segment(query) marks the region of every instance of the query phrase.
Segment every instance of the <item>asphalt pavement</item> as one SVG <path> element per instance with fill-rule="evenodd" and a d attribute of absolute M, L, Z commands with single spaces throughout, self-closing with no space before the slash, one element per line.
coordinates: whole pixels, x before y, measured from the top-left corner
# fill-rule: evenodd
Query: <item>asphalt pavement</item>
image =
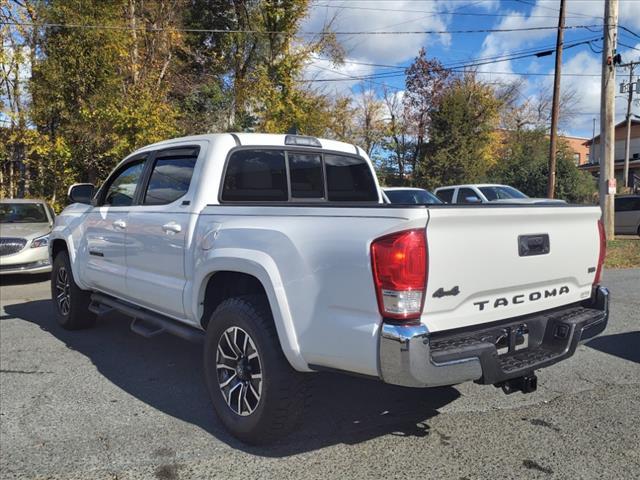
<path fill-rule="evenodd" d="M 539 387 L 536 393 L 505 395 L 494 387 L 469 383 L 453 387 L 421 390 L 390 386 L 375 381 L 324 373 L 315 376 L 313 401 L 303 428 L 279 444 L 266 448 L 246 447 L 228 435 L 213 413 L 203 381 L 200 347 L 167 335 L 148 340 L 132 333 L 124 317 L 112 316 L 100 320 L 92 331 L 64 332 L 54 321 L 47 278 L 0 276 L 0 478 L 95 479 L 146 478 L 164 480 L 193 478 L 252 479 L 412 478 L 465 479 L 499 478 L 640 479 L 640 270 L 605 271 L 604 282 L 612 290 L 612 309 L 609 328 L 599 337 L 580 347 L 573 358 L 538 372 Z"/>

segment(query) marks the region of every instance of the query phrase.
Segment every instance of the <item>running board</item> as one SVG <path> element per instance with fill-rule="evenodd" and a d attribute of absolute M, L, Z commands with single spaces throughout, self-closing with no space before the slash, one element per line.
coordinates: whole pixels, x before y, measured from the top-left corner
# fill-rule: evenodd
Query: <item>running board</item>
<path fill-rule="evenodd" d="M 97 303 L 93 301 L 89 304 L 88 310 L 98 316 L 102 316 L 110 313 L 114 311 L 114 309 L 103 304 Z"/>
<path fill-rule="evenodd" d="M 133 318 L 130 329 L 134 332 L 146 338 L 150 338 L 163 333 L 168 333 L 183 339 L 196 343 L 202 343 L 204 339 L 204 332 L 193 327 L 181 323 L 173 319 L 145 309 L 99 293 L 93 293 L 91 296 L 91 311 L 99 311 L 105 313 L 111 310 L 115 310 Z"/>

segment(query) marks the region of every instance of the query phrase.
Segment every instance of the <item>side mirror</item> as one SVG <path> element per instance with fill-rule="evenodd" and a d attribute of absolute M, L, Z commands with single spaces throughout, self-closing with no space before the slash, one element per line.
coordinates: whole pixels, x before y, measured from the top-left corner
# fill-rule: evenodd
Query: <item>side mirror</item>
<path fill-rule="evenodd" d="M 92 198 L 94 194 L 95 188 L 94 184 L 86 183 L 76 183 L 69 187 L 68 194 L 68 198 L 71 203 L 76 203 L 91 204 Z"/>
<path fill-rule="evenodd" d="M 475 196 L 471 196 L 469 197 L 465 197 L 465 202 L 468 203 L 474 204 L 477 203 L 481 203 L 481 199 Z"/>

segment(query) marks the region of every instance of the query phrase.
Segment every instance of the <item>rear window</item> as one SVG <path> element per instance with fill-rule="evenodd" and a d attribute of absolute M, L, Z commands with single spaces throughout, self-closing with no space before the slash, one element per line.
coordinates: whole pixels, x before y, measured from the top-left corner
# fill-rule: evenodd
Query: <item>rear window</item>
<path fill-rule="evenodd" d="M 371 170 L 365 160 L 359 158 L 328 154 L 324 156 L 325 162 L 327 181 L 328 200 L 332 201 L 378 201 L 378 194 Z"/>
<path fill-rule="evenodd" d="M 421 205 L 438 204 L 443 203 L 435 195 L 425 190 L 385 190 L 385 194 L 386 194 L 391 203 L 400 204 L 417 204 Z"/>
<path fill-rule="evenodd" d="M 324 185 L 322 167 L 322 157 L 318 154 L 294 153 L 289 153 L 288 156 L 291 187 L 291 196 L 295 198 L 324 198 Z"/>
<path fill-rule="evenodd" d="M 291 200 L 301 202 L 312 200 L 323 200 L 349 202 L 378 202 L 379 198 L 376 183 L 368 163 L 362 158 L 316 152 L 271 150 L 239 150 L 231 154 L 227 166 L 221 194 L 221 201 L 234 201 L 267 202 Z"/>
<path fill-rule="evenodd" d="M 454 189 L 442 189 L 444 190 L 439 190 L 436 192 L 436 196 L 442 201 L 446 203 L 451 203 L 453 198 Z"/>
<path fill-rule="evenodd" d="M 221 199 L 227 201 L 288 201 L 287 177 L 284 152 L 276 150 L 241 150 L 233 153 L 228 161 Z"/>

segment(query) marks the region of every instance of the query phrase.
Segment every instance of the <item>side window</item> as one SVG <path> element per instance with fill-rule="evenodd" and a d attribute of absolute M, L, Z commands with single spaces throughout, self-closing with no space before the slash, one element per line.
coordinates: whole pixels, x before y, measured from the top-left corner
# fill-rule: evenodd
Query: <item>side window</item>
<path fill-rule="evenodd" d="M 452 202 L 454 190 L 452 189 L 442 189 L 444 190 L 439 190 L 436 194 L 439 199 L 446 203 L 450 203 Z"/>
<path fill-rule="evenodd" d="M 179 149 L 160 152 L 156 157 L 143 202 L 144 205 L 163 205 L 173 202 L 186 194 L 189 188 L 197 158 L 198 149 L 193 149 Z"/>
<path fill-rule="evenodd" d="M 615 201 L 614 206 L 614 210 L 617 212 L 627 211 L 631 205 L 628 198 L 616 198 Z"/>
<path fill-rule="evenodd" d="M 476 204 L 481 202 L 481 200 L 478 196 L 472 189 L 468 188 L 461 188 L 458 190 L 457 203 L 460 204 Z"/>
<path fill-rule="evenodd" d="M 288 157 L 291 188 L 291 196 L 294 198 L 324 198 L 324 186 L 321 155 L 317 154 L 308 154 L 289 152 L 287 156 Z"/>
<path fill-rule="evenodd" d="M 221 197 L 223 201 L 288 201 L 287 179 L 284 152 L 277 150 L 241 150 L 233 153 L 228 162 Z"/>
<path fill-rule="evenodd" d="M 336 155 L 325 154 L 325 163 L 327 183 L 328 201 L 378 201 L 378 194 L 371 170 L 365 160 L 359 158 Z"/>
<path fill-rule="evenodd" d="M 106 187 L 106 192 L 104 198 L 103 205 L 118 206 L 128 206 L 132 205 L 136 189 L 143 171 L 145 159 L 141 159 L 128 165 L 116 175 Z"/>
<path fill-rule="evenodd" d="M 614 208 L 616 212 L 635 211 L 640 210 L 640 198 L 630 197 L 615 198 L 615 206 Z"/>

